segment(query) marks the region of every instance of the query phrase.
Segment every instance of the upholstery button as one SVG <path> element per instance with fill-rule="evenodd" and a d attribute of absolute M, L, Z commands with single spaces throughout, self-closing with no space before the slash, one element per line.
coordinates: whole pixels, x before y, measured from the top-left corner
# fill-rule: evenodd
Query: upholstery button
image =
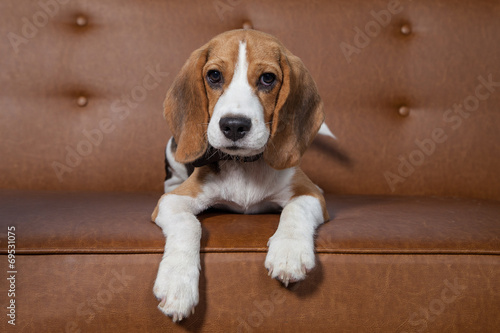
<path fill-rule="evenodd" d="M 410 108 L 406 106 L 401 106 L 398 111 L 399 114 L 404 117 L 408 116 L 410 112 Z"/>
<path fill-rule="evenodd" d="M 78 15 L 76 18 L 76 24 L 81 27 L 87 26 L 88 22 L 87 18 L 83 15 Z"/>
<path fill-rule="evenodd" d="M 84 96 L 79 96 L 76 101 L 77 105 L 81 107 L 85 107 L 88 103 L 88 98 Z"/>
<path fill-rule="evenodd" d="M 403 24 L 400 29 L 401 33 L 404 35 L 409 35 L 411 32 L 411 28 L 409 24 Z"/>

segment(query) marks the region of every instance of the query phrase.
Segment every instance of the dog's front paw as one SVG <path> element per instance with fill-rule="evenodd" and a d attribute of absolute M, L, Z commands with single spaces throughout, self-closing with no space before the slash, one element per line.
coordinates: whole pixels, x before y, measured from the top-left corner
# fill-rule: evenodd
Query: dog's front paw
<path fill-rule="evenodd" d="M 268 243 L 269 249 L 266 257 L 265 264 L 270 276 L 279 280 L 286 286 L 291 282 L 296 282 L 302 280 L 306 277 L 306 273 L 315 267 L 314 247 L 314 243 L 305 239 L 285 238 L 276 238 L 272 236 Z"/>
<path fill-rule="evenodd" d="M 194 312 L 194 307 L 198 304 L 199 296 L 198 291 L 199 269 L 196 264 L 189 264 L 167 258 L 164 258 L 160 264 L 158 273 L 153 290 L 156 297 L 161 301 L 158 307 L 163 313 L 171 317 L 174 322 L 180 321 Z"/>

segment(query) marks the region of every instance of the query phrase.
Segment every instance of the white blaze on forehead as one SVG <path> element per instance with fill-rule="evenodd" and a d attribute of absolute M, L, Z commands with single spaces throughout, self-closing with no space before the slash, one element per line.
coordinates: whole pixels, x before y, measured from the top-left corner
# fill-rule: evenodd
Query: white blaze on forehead
<path fill-rule="evenodd" d="M 221 109 L 224 109 L 225 113 L 232 113 L 235 115 L 240 115 L 244 116 L 244 111 L 250 107 L 253 99 L 256 98 L 248 81 L 248 67 L 246 43 L 244 40 L 239 42 L 238 58 L 235 66 L 232 80 L 227 89 L 221 97 L 218 102 Z"/>
<path fill-rule="evenodd" d="M 235 86 L 235 89 L 241 89 L 242 91 L 247 90 L 250 94 L 252 93 L 251 88 L 248 82 L 248 64 L 247 57 L 246 42 L 240 41 L 239 45 L 238 60 L 235 70 L 234 77 L 231 84 Z"/>
<path fill-rule="evenodd" d="M 215 104 L 214 111 L 209 123 L 207 134 L 209 143 L 215 148 L 220 149 L 227 153 L 243 156 L 249 156 L 261 153 L 264 149 L 269 137 L 269 131 L 265 125 L 264 114 L 264 109 L 248 80 L 248 70 L 249 66 L 247 58 L 247 45 L 245 41 L 240 41 L 238 48 L 238 55 L 232 79 L 227 88 L 219 99 Z M 250 131 L 240 140 L 234 142 L 224 136 L 219 126 L 220 119 L 225 117 L 245 117 L 250 119 L 252 125 Z M 237 151 L 224 151 L 224 148 L 236 145 L 241 149 Z"/>

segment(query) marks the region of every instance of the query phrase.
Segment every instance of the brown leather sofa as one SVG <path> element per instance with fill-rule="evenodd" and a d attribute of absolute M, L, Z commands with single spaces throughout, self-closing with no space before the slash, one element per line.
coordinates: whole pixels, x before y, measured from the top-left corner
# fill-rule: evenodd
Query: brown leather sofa
<path fill-rule="evenodd" d="M 4 0 L 0 2 L 0 205 L 2 272 L 0 282 L 1 332 L 278 332 L 498 332 L 500 325 L 500 37 L 500 4 L 495 0 L 262 1 L 222 0 L 211 1 L 53 0 L 28 1 Z M 326 121 L 339 140 L 317 139 L 302 160 L 303 170 L 325 190 L 331 220 L 319 229 L 317 239 L 317 265 L 306 280 L 286 288 L 268 277 L 264 265 L 267 240 L 277 228 L 278 214 L 246 216 L 212 211 L 200 215 L 203 226 L 200 302 L 194 315 L 177 325 L 157 310 L 152 290 L 164 242 L 161 231 L 149 218 L 162 190 L 164 147 L 170 134 L 162 118 L 162 102 L 166 91 L 189 53 L 220 32 L 245 26 L 272 33 L 304 61 L 315 79 L 325 104 Z"/>

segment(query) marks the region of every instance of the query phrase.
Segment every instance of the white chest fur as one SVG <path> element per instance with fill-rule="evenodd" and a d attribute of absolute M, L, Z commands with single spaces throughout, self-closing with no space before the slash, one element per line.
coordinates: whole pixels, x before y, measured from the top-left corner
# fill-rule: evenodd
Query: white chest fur
<path fill-rule="evenodd" d="M 207 177 L 202 193 L 209 200 L 215 203 L 214 207 L 224 207 L 240 213 L 252 214 L 273 211 L 282 208 L 285 203 L 288 202 L 292 194 L 290 187 L 291 179 L 295 172 L 295 168 L 280 170 L 273 169 L 266 164 L 263 159 L 257 161 L 244 163 L 235 161 L 221 161 L 219 164 L 220 172 L 214 173 Z"/>

